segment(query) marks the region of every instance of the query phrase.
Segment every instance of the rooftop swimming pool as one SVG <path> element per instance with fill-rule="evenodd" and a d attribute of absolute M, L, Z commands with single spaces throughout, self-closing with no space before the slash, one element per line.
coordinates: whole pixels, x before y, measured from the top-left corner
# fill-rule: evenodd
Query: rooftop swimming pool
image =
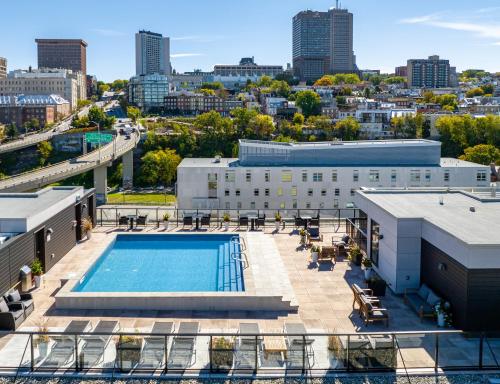
<path fill-rule="evenodd" d="M 113 292 L 241 292 L 245 290 L 242 263 L 239 259 L 240 239 L 238 235 L 210 234 L 119 234 L 71 291 L 84 293 Z"/>

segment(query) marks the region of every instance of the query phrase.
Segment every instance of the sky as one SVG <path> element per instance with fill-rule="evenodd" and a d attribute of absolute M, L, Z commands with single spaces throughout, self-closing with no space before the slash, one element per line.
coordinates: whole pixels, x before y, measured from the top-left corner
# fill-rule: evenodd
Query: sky
<path fill-rule="evenodd" d="M 212 70 L 215 64 L 236 64 L 241 57 L 253 56 L 258 64 L 285 64 L 291 62 L 292 38 L 292 18 L 297 12 L 307 9 L 323 11 L 335 5 L 335 0 L 140 0 L 88 0 L 78 1 L 56 0 L 25 0 L 21 3 L 13 0 L 2 0 L 2 31 L 0 39 L 0 56 L 8 58 L 8 70 L 37 66 L 35 38 L 83 38 L 87 43 L 87 72 L 96 75 L 99 80 L 110 81 L 120 78 L 127 79 L 134 75 L 135 65 L 134 34 L 141 28 L 171 37 L 172 67 L 181 72 L 195 69 Z M 362 69 L 380 69 L 384 72 L 393 72 L 395 66 L 404 65 L 409 58 L 424 58 L 435 53 L 446 59 L 460 71 L 469 68 L 478 68 L 496 72 L 500 70 L 500 0 L 341 0 L 341 6 L 354 13 L 354 46 L 358 67 Z"/>

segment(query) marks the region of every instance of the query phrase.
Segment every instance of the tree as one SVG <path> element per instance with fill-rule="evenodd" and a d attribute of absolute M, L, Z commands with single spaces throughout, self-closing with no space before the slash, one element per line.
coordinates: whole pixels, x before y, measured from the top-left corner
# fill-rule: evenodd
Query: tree
<path fill-rule="evenodd" d="M 286 98 L 288 97 L 291 91 L 291 89 L 287 82 L 282 80 L 281 81 L 273 80 L 270 87 L 273 93 L 277 94 L 279 96 Z"/>
<path fill-rule="evenodd" d="M 83 100 L 78 100 L 77 103 L 77 109 L 79 110 L 86 106 L 91 104 L 92 102 L 89 100 L 85 100 L 81 99 Z"/>
<path fill-rule="evenodd" d="M 355 118 L 350 116 L 343 119 L 338 122 L 335 127 L 336 135 L 343 140 L 356 140 L 359 134 L 360 124 Z"/>
<path fill-rule="evenodd" d="M 467 98 L 471 98 L 477 96 L 481 96 L 485 93 L 483 89 L 479 87 L 471 89 L 466 92 L 466 96 Z"/>
<path fill-rule="evenodd" d="M 233 121 L 239 135 L 244 138 L 250 134 L 249 128 L 251 120 L 255 118 L 258 114 L 257 110 L 253 109 L 241 108 L 236 108 L 230 112 L 232 117 L 233 117 Z"/>
<path fill-rule="evenodd" d="M 485 95 L 490 95 L 494 93 L 495 89 L 494 85 L 492 84 L 483 84 L 485 85 L 481 85 L 480 87 L 483 91 Z"/>
<path fill-rule="evenodd" d="M 231 156 L 233 149 L 233 145 L 236 138 L 234 126 L 233 122 L 231 118 L 223 118 L 217 111 L 209 111 L 211 112 L 204 113 L 196 117 L 194 124 L 200 131 L 201 133 L 199 137 L 199 155 L 207 157 L 212 157 L 217 154 L 222 154 L 225 156 Z"/>
<path fill-rule="evenodd" d="M 107 116 L 102 108 L 100 108 L 96 106 L 92 106 L 89 110 L 87 117 L 90 124 L 92 122 L 95 124 L 100 124 L 102 129 L 103 128 L 109 129 L 113 126 L 115 119 L 113 116 Z"/>
<path fill-rule="evenodd" d="M 493 163 L 497 164 L 500 163 L 500 149 L 492 145 L 484 144 L 480 144 L 473 147 L 469 147 L 464 150 L 464 155 L 460 156 L 460 159 L 471 162 L 486 165 Z"/>
<path fill-rule="evenodd" d="M 394 76 L 386 79 L 383 81 L 387 84 L 401 84 L 406 82 L 408 80 L 404 77 L 398 76 Z"/>
<path fill-rule="evenodd" d="M 103 92 L 108 92 L 110 90 L 110 86 L 109 85 L 102 82 L 98 82 L 98 89 L 97 89 L 99 97 L 100 97 L 105 93 Z"/>
<path fill-rule="evenodd" d="M 12 123 L 7 125 L 5 132 L 6 136 L 9 138 L 14 138 L 18 136 L 19 134 L 16 124 L 13 121 Z"/>
<path fill-rule="evenodd" d="M 174 150 L 166 149 L 164 150 L 159 150 L 147 152 L 141 159 L 141 175 L 140 177 L 143 182 L 150 185 L 168 185 L 175 179 L 177 166 L 178 166 L 181 160 L 180 156 Z"/>
<path fill-rule="evenodd" d="M 312 115 L 316 115 L 320 113 L 321 102 L 321 98 L 316 92 L 309 90 L 301 91 L 296 93 L 296 105 L 301 108 L 303 114 L 306 118 Z"/>
<path fill-rule="evenodd" d="M 314 83 L 314 86 L 333 86 L 334 84 L 333 76 L 331 75 L 324 75 Z"/>
<path fill-rule="evenodd" d="M 141 117 L 141 113 L 140 109 L 135 107 L 130 106 L 126 108 L 127 113 L 127 117 L 131 119 L 134 123 Z"/>
<path fill-rule="evenodd" d="M 273 80 L 272 79 L 270 76 L 265 75 L 261 77 L 257 83 L 257 86 L 262 88 L 263 87 L 267 87 L 267 88 L 271 86 Z"/>
<path fill-rule="evenodd" d="M 269 138 L 275 129 L 272 117 L 268 115 L 258 114 L 250 121 L 249 127 L 253 132 L 256 137 L 260 139 Z"/>
<path fill-rule="evenodd" d="M 52 144 L 48 141 L 43 141 L 37 144 L 37 150 L 40 156 L 40 165 L 45 165 L 45 164 L 52 153 L 53 149 Z"/>
<path fill-rule="evenodd" d="M 206 96 L 215 96 L 215 91 L 213 89 L 201 88 L 200 90 L 200 94 L 201 93 Z"/>
<path fill-rule="evenodd" d="M 118 80 L 114 80 L 110 85 L 109 83 L 110 88 L 114 90 L 115 91 L 120 91 L 126 88 L 128 84 L 128 80 L 116 79 Z"/>
<path fill-rule="evenodd" d="M 292 121 L 294 125 L 298 125 L 301 126 L 303 125 L 305 120 L 304 115 L 303 115 L 300 113 L 295 113 Z"/>
<path fill-rule="evenodd" d="M 210 89 L 215 91 L 218 90 L 222 90 L 224 89 L 224 85 L 220 82 L 205 82 L 201 84 L 201 89 Z"/>

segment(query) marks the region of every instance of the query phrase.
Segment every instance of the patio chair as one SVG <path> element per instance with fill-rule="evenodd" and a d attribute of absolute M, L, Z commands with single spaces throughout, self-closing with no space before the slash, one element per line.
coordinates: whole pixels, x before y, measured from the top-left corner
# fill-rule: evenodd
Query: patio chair
<path fill-rule="evenodd" d="M 141 226 L 146 227 L 148 215 L 145 215 L 141 216 L 141 215 L 137 217 L 136 222 L 136 226 Z"/>
<path fill-rule="evenodd" d="M 52 366 L 60 367 L 73 362 L 75 355 L 75 335 L 88 332 L 91 330 L 91 325 L 90 321 L 84 320 L 72 320 L 61 335 L 51 336 L 51 338 L 55 343 L 43 364 L 45 366 L 54 367 Z"/>
<path fill-rule="evenodd" d="M 94 329 L 93 332 L 97 335 L 85 335 L 79 336 L 83 343 L 80 354 L 83 356 L 83 362 L 85 367 L 91 367 L 103 360 L 105 351 L 112 338 L 112 334 L 118 332 L 120 328 L 118 321 L 105 321 L 101 320 Z M 102 332 L 102 336 L 98 334 Z"/>
<path fill-rule="evenodd" d="M 305 223 L 305 220 L 300 217 L 294 216 L 294 222 L 295 228 L 304 227 Z"/>
<path fill-rule="evenodd" d="M 10 330 L 14 331 L 18 329 L 25 319 L 24 308 L 21 303 L 7 303 L 4 298 L 0 298 L 0 330 Z"/>
<path fill-rule="evenodd" d="M 379 304 L 380 301 L 378 297 L 373 296 L 373 291 L 370 289 L 364 289 L 360 288 L 358 284 L 352 284 L 351 289 L 353 293 L 353 301 L 352 308 L 355 309 L 355 305 L 358 304 L 358 313 L 359 311 L 360 313 L 363 302 L 362 304 L 361 298 L 362 296 L 367 300 L 375 304 Z"/>
<path fill-rule="evenodd" d="M 310 220 L 310 226 L 317 227 L 319 228 L 320 224 L 320 217 L 318 212 L 318 215 Z"/>
<path fill-rule="evenodd" d="M 308 242 L 309 244 L 314 241 L 323 241 L 323 236 L 320 232 L 319 227 L 313 227 L 315 228 L 309 227 L 307 231 L 308 233 Z"/>
<path fill-rule="evenodd" d="M 129 222 L 129 218 L 126 216 L 119 216 L 118 224 L 120 228 L 122 226 L 128 227 Z"/>
<path fill-rule="evenodd" d="M 193 217 L 191 216 L 184 216 L 183 219 L 183 227 L 187 226 L 192 227 L 193 225 Z"/>
<path fill-rule="evenodd" d="M 201 226 L 206 226 L 210 227 L 211 219 L 211 215 L 209 214 L 207 215 L 203 215 L 201 218 Z"/>
<path fill-rule="evenodd" d="M 361 316 L 365 322 L 365 326 L 368 326 L 369 323 L 380 322 L 384 322 L 387 328 L 389 324 L 389 316 L 386 309 L 381 307 L 377 303 L 370 301 L 362 294 L 360 297 L 361 305 Z"/>
<path fill-rule="evenodd" d="M 242 369 L 255 370 L 258 365 L 258 356 L 260 352 L 261 337 L 259 336 L 260 332 L 258 323 L 240 323 L 238 335 L 235 350 L 235 368 Z"/>
<path fill-rule="evenodd" d="M 196 336 L 199 331 L 199 322 L 181 322 L 177 334 L 173 338 L 172 346 L 168 355 L 168 361 L 167 365 L 169 369 L 185 369 L 193 365 L 196 361 L 196 351 L 195 347 L 197 336 Z"/>
<path fill-rule="evenodd" d="M 150 368 L 157 369 L 162 368 L 165 364 L 165 359 L 168 343 L 168 335 L 174 331 L 174 322 L 166 322 L 156 321 L 153 325 L 151 332 L 152 336 L 144 337 L 144 340 L 141 352 L 141 357 L 140 368 Z"/>
<path fill-rule="evenodd" d="M 24 314 L 26 318 L 32 313 L 35 307 L 33 298 L 30 293 L 21 293 L 16 289 L 15 289 L 5 295 L 5 297 L 7 304 L 22 303 L 24 310 Z"/>
<path fill-rule="evenodd" d="M 265 227 L 265 222 L 266 216 L 265 214 L 261 216 L 258 216 L 257 220 L 256 218 L 256 223 L 258 229 L 260 226 Z"/>
<path fill-rule="evenodd" d="M 307 336 L 307 332 L 303 323 L 289 323 L 285 322 L 284 329 L 286 335 L 287 347 L 287 367 L 293 369 L 307 369 L 313 366 L 315 362 L 314 351 L 312 345 L 315 340 Z M 304 362 L 305 362 L 305 366 L 303 367 Z"/>
<path fill-rule="evenodd" d="M 332 246 L 322 246 L 320 250 L 318 259 L 318 263 L 336 263 L 336 248 Z"/>
<path fill-rule="evenodd" d="M 239 227 L 246 226 L 248 230 L 249 222 L 249 221 L 248 217 L 244 216 L 240 216 L 239 218 L 238 225 Z"/>

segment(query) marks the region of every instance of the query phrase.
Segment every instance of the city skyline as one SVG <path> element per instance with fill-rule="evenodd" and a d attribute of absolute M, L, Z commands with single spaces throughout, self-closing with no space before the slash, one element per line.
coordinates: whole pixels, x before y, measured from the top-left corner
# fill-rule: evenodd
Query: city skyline
<path fill-rule="evenodd" d="M 134 34 L 142 28 L 171 37 L 172 66 L 178 73 L 195 69 L 212 70 L 215 64 L 236 64 L 241 57 L 254 56 L 257 63 L 285 65 L 292 62 L 292 17 L 300 11 L 308 9 L 324 11 L 335 5 L 335 1 L 318 0 L 297 1 L 292 4 L 279 0 L 266 1 L 256 0 L 251 8 L 225 0 L 217 0 L 218 7 L 200 1 L 170 4 L 158 1 L 146 1 L 139 16 L 133 2 L 123 1 L 120 6 L 89 0 L 86 9 L 99 11 L 96 15 L 83 12 L 75 12 L 75 8 L 65 6 L 58 0 L 49 8 L 30 0 L 22 10 L 12 2 L 4 4 L 4 12 L 12 16 L 4 20 L 4 30 L 15 30 L 15 37 L 0 40 L 0 56 L 8 58 L 8 70 L 37 66 L 35 38 L 81 38 L 88 42 L 88 73 L 96 75 L 100 80 L 109 81 L 119 78 L 127 79 L 134 75 Z M 344 0 L 341 5 L 354 14 L 354 48 L 359 69 L 380 69 L 384 72 L 394 72 L 394 67 L 406 64 L 406 59 L 423 58 L 436 54 L 447 59 L 460 71 L 469 68 L 479 68 L 491 71 L 499 71 L 500 45 L 500 8 L 495 0 L 480 0 L 473 4 L 460 0 L 444 0 L 437 3 L 427 0 L 412 4 L 401 4 L 394 0 L 386 0 L 376 3 L 366 0 Z M 43 17 L 50 11 L 53 17 Z"/>

